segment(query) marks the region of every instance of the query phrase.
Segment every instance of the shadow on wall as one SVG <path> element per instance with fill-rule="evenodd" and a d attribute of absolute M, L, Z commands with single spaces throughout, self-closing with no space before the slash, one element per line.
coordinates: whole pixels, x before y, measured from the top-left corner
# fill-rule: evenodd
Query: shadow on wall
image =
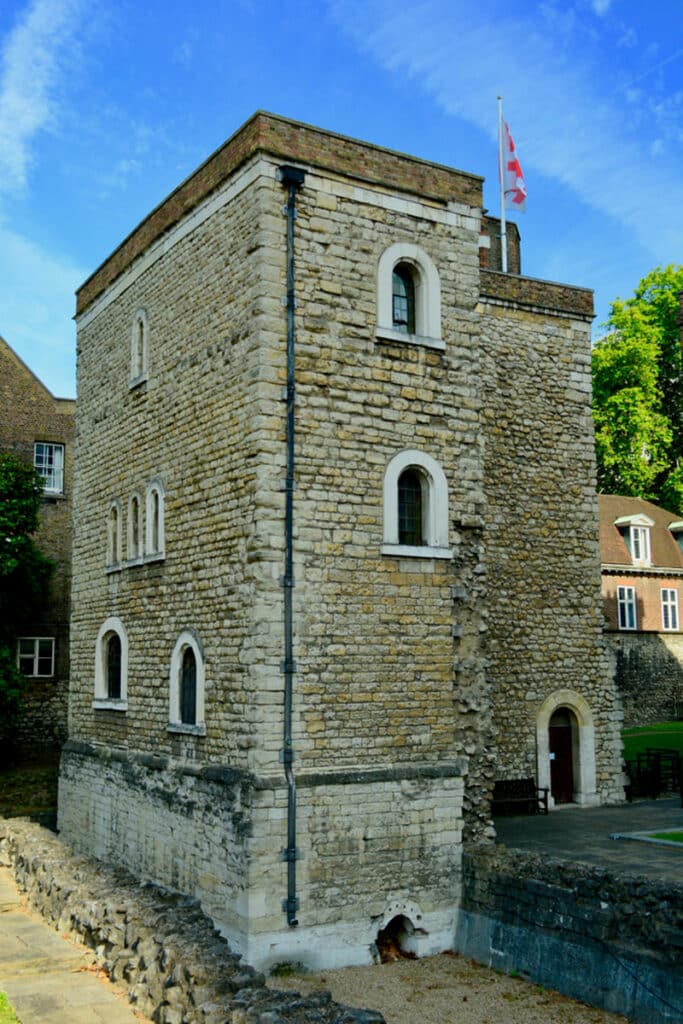
<path fill-rule="evenodd" d="M 609 634 L 607 639 L 615 654 L 615 682 L 623 700 L 624 710 L 624 726 L 642 726 L 664 721 L 683 719 L 683 634 L 634 634 Z"/>

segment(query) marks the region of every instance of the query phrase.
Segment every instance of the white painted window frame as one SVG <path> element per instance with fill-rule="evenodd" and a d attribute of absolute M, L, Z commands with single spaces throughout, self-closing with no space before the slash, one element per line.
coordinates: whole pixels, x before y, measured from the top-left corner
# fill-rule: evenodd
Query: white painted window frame
<path fill-rule="evenodd" d="M 679 628 L 679 617 L 678 592 L 676 588 L 661 588 L 660 592 L 661 600 L 661 609 L 662 631 L 678 632 Z"/>
<path fill-rule="evenodd" d="M 452 559 L 452 551 L 449 545 L 448 487 L 445 475 L 439 463 L 429 454 L 413 449 L 407 449 L 394 456 L 386 466 L 383 488 L 383 542 L 380 553 L 388 556 L 436 559 Z M 420 546 L 399 544 L 398 482 L 403 471 L 410 468 L 416 469 L 423 483 L 423 530 L 425 534 L 426 544 Z"/>
<path fill-rule="evenodd" d="M 397 242 L 388 247 L 380 256 L 377 269 L 377 313 L 376 338 L 383 340 L 418 345 L 439 350 L 446 349 L 441 334 L 441 299 L 439 274 L 430 256 L 415 243 Z M 406 264 L 413 270 L 415 290 L 415 334 L 396 330 L 393 324 L 393 270 L 399 264 Z"/>
<path fill-rule="evenodd" d="M 129 388 L 134 388 L 147 380 L 148 364 L 149 332 L 148 314 L 144 308 L 140 308 L 136 311 L 133 321 L 131 333 L 130 373 Z"/>
<path fill-rule="evenodd" d="M 165 489 L 160 479 L 149 480 L 146 486 L 145 505 L 145 543 L 144 556 L 145 561 L 163 560 L 165 556 Z M 156 546 L 154 542 L 154 495 L 158 496 L 158 534 Z"/>
<path fill-rule="evenodd" d="M 21 659 L 25 659 L 30 655 L 26 654 L 21 655 L 20 651 L 22 643 L 31 642 L 33 646 L 33 669 L 30 673 L 26 673 L 27 677 L 32 678 L 50 678 L 54 676 L 55 672 L 55 638 L 42 636 L 38 637 L 28 636 L 17 637 L 17 652 L 16 661 L 17 667 L 21 669 Z M 49 642 L 51 646 L 50 659 L 51 657 L 50 671 L 46 673 L 38 671 L 39 661 L 39 643 Z"/>
<path fill-rule="evenodd" d="M 123 711 L 127 711 L 127 692 L 129 647 L 127 633 L 120 619 L 115 616 L 110 616 L 101 626 L 97 636 L 95 651 L 94 697 L 92 705 L 95 708 Z M 121 644 L 121 696 L 117 699 L 109 699 L 108 692 L 106 657 L 106 639 L 112 633 L 116 633 L 119 637 Z"/>
<path fill-rule="evenodd" d="M 634 631 L 638 629 L 636 591 L 634 586 L 628 585 L 617 585 L 617 610 L 618 628 L 622 631 Z M 623 624 L 628 622 L 628 617 L 629 608 L 632 612 L 633 625 Z"/>
<path fill-rule="evenodd" d="M 48 495 L 62 495 L 64 491 L 65 444 L 61 443 L 44 441 L 35 441 L 33 463 L 36 470 L 41 476 L 43 480 L 43 492 Z M 45 467 L 45 459 L 39 457 L 39 449 L 50 449 L 52 453 L 52 466 L 48 468 L 46 474 L 42 471 Z"/>
<path fill-rule="evenodd" d="M 200 638 L 193 630 L 185 630 L 178 637 L 171 658 L 169 678 L 169 717 L 168 732 L 202 736 L 206 735 L 205 714 L 205 668 L 203 648 Z M 189 647 L 194 652 L 196 667 L 196 724 L 189 724 L 181 722 L 180 703 L 180 685 L 184 652 Z"/>
<path fill-rule="evenodd" d="M 630 540 L 632 561 L 636 564 L 649 566 L 651 563 L 650 530 L 648 526 L 635 524 L 630 526 Z"/>

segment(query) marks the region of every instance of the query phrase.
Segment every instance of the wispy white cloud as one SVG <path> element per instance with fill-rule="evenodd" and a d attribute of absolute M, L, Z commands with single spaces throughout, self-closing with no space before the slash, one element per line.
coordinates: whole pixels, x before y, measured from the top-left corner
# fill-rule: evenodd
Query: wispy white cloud
<path fill-rule="evenodd" d="M 593 10 L 598 16 L 602 16 L 606 14 L 611 6 L 612 0 L 591 0 L 591 6 Z"/>
<path fill-rule="evenodd" d="M 11 191 L 25 187 L 31 156 L 31 143 L 37 133 L 49 126 L 58 115 L 60 85 L 64 80 L 64 72 L 74 58 L 75 36 L 78 20 L 84 4 L 83 0 L 32 0 L 22 17 L 5 40 L 0 59 L 0 190 Z"/>
<path fill-rule="evenodd" d="M 666 148 L 666 141 L 683 128 L 683 110 L 667 106 L 667 134 L 659 122 L 648 125 L 657 98 L 650 89 L 639 104 L 639 94 L 630 87 L 627 118 L 625 100 L 610 71 L 609 48 L 617 45 L 617 36 L 607 27 L 597 41 L 580 18 L 567 18 L 567 11 L 549 2 L 526 15 L 505 15 L 501 2 L 498 13 L 474 0 L 428 0 L 399 10 L 388 0 L 328 0 L 331 11 L 344 30 L 387 71 L 409 77 L 416 86 L 431 94 L 446 113 L 465 119 L 493 138 L 496 123 L 492 113 L 495 96 L 502 93 L 525 169 L 533 168 L 575 192 L 584 202 L 614 218 L 659 260 L 663 251 L 680 253 L 680 224 L 683 220 L 683 181 L 680 174 L 680 149 Z M 653 144 L 657 160 L 648 160 L 646 155 Z M 662 62 L 662 66 L 675 60 L 676 54 Z"/>

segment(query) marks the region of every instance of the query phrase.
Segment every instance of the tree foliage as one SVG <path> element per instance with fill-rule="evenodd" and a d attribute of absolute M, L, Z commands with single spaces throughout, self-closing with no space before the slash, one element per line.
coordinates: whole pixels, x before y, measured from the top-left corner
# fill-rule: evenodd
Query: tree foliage
<path fill-rule="evenodd" d="M 42 482 L 33 467 L 6 453 L 0 453 L 0 739 L 10 736 L 19 713 L 24 680 L 16 665 L 16 638 L 40 615 L 47 600 L 52 564 L 39 551 L 31 536 L 38 527 Z"/>
<path fill-rule="evenodd" d="M 683 513 L 683 366 L 680 329 L 678 325 L 679 294 L 683 289 L 683 266 L 657 268 L 642 279 L 631 298 L 613 302 L 607 325 L 611 331 L 594 346 L 592 364 L 598 483 L 600 492 L 638 496 L 655 502 L 674 512 Z"/>

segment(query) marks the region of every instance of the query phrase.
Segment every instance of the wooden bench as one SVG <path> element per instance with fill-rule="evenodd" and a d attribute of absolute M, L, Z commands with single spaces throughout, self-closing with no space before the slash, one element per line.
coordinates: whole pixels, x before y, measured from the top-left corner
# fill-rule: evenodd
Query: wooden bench
<path fill-rule="evenodd" d="M 527 814 L 548 814 L 548 788 L 538 788 L 533 778 L 498 780 L 494 784 L 492 804 L 492 815 L 502 815 L 518 813 Z"/>

